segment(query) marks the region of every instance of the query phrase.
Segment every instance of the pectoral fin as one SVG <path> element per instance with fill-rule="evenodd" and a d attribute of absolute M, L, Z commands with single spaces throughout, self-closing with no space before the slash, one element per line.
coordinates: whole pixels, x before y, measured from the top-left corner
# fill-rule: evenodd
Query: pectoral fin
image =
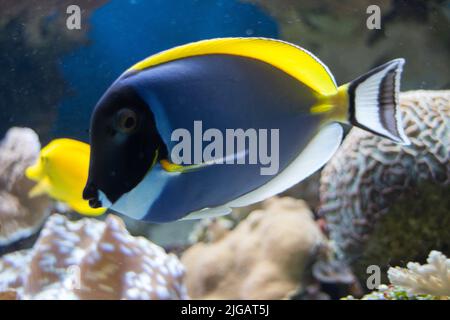
<path fill-rule="evenodd" d="M 48 193 L 48 192 L 50 188 L 50 183 L 48 179 L 49 178 L 45 178 L 40 181 L 28 192 L 28 196 L 31 198 L 33 198 Z"/>
<path fill-rule="evenodd" d="M 173 163 L 168 160 L 164 159 L 160 161 L 160 163 L 163 169 L 168 172 L 176 172 L 183 173 L 195 171 L 202 168 L 217 164 L 229 163 L 229 161 L 233 161 L 233 163 L 237 163 L 237 159 L 238 160 L 246 156 L 248 152 L 247 150 L 243 150 L 235 154 L 231 154 L 225 157 L 217 159 L 210 160 L 199 164 L 186 165 L 182 165 Z"/>
<path fill-rule="evenodd" d="M 194 165 L 182 165 L 176 164 L 164 159 L 160 161 L 162 167 L 165 171 L 174 173 L 172 172 L 184 173 L 194 171 L 206 166 L 211 165 L 206 163 L 205 163 Z"/>

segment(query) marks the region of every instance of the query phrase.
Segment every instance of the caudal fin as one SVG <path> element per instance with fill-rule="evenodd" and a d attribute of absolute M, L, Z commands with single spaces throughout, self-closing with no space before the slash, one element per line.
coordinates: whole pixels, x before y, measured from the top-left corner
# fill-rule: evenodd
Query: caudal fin
<path fill-rule="evenodd" d="M 351 124 L 399 143 L 406 145 L 411 144 L 404 132 L 401 115 L 399 108 L 399 102 L 400 80 L 403 67 L 405 60 L 401 58 L 391 61 L 370 71 L 366 74 L 349 83 L 347 90 L 349 102 L 349 120 Z"/>

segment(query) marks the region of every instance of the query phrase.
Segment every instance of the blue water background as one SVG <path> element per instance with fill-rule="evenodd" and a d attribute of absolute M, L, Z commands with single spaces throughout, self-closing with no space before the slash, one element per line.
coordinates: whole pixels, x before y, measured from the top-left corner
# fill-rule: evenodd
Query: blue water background
<path fill-rule="evenodd" d="M 276 22 L 259 8 L 253 5 L 233 0 L 212 1 L 207 0 L 182 1 L 178 0 L 113 0 L 96 11 L 90 19 L 89 43 L 65 56 L 61 60 L 62 72 L 69 88 L 67 96 L 60 104 L 58 119 L 53 128 L 53 136 L 77 138 L 87 141 L 90 115 L 97 101 L 108 87 L 123 71 L 136 62 L 150 55 L 177 45 L 208 38 L 235 36 L 253 36 L 278 37 L 278 28 Z"/>

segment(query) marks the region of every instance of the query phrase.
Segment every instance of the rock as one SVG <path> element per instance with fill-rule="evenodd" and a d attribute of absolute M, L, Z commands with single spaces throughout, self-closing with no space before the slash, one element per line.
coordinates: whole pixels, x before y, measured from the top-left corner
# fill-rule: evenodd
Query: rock
<path fill-rule="evenodd" d="M 311 264 L 325 240 L 319 228 L 312 218 L 312 213 L 303 201 L 290 198 L 274 198 L 266 201 L 262 209 L 254 211 L 234 229 L 210 243 L 197 243 L 187 250 L 182 257 L 182 261 L 186 268 L 186 285 L 190 296 L 195 299 L 282 299 L 298 292 L 306 284 L 309 271 L 307 267 Z"/>
<path fill-rule="evenodd" d="M 17 299 L 156 299 L 187 299 L 183 283 L 184 269 L 178 259 L 172 254 L 168 255 L 162 249 L 144 238 L 131 236 L 120 219 L 110 214 L 104 223 L 95 219 L 85 218 L 76 222 L 70 222 L 63 216 L 54 214 L 48 220 L 38 240 L 32 249 L 7 254 L 0 259 L 0 294 L 11 296 L 14 291 Z"/>
<path fill-rule="evenodd" d="M 24 172 L 27 167 L 33 164 L 40 152 L 40 145 L 38 137 L 33 130 L 26 128 L 11 128 L 7 133 L 5 137 L 0 144 L 0 248 L 13 242 L 31 235 L 39 229 L 50 212 L 50 199 L 44 196 L 30 199 L 27 194 L 34 184 L 24 176 Z"/>
<path fill-rule="evenodd" d="M 412 143 L 410 146 L 401 146 L 357 128 L 353 128 L 336 154 L 322 171 L 321 182 L 321 203 L 320 214 L 325 217 L 330 239 L 334 242 L 336 251 L 340 258 L 350 263 L 361 278 L 367 277 L 366 266 L 374 264 L 380 266 L 386 272 L 388 265 L 399 264 L 403 261 L 424 261 L 429 251 L 434 249 L 446 252 L 450 251 L 450 229 L 446 227 L 450 225 L 450 123 L 450 91 L 413 91 L 400 94 L 400 101 L 406 132 Z"/>

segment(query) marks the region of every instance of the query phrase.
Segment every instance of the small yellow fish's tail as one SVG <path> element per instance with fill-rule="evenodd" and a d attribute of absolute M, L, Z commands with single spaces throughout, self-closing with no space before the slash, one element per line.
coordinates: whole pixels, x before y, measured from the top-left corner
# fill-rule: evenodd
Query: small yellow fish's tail
<path fill-rule="evenodd" d="M 334 95 L 319 97 L 319 103 L 311 108 L 311 113 L 327 113 L 330 120 L 350 124 L 383 137 L 387 138 L 395 142 L 407 145 L 410 143 L 404 132 L 398 103 L 400 87 L 400 79 L 402 70 L 404 63 L 404 59 L 395 59 L 370 71 L 351 82 L 340 86 Z"/>

